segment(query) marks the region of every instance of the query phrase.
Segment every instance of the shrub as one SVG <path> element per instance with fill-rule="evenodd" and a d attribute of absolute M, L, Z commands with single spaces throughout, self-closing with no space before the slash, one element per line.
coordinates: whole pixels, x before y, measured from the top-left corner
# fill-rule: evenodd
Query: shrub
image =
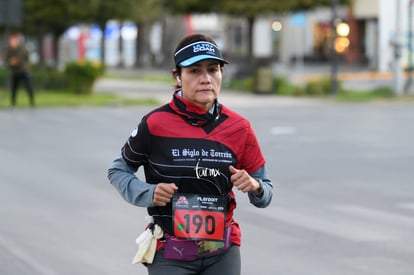
<path fill-rule="evenodd" d="M 274 84 L 275 90 L 274 88 L 274 93 L 278 95 L 286 95 L 291 96 L 295 95 L 295 93 L 296 87 L 289 82 L 286 77 L 276 77 L 274 80 Z"/>
<path fill-rule="evenodd" d="M 254 78 L 252 77 L 246 77 L 242 79 L 235 79 L 230 82 L 228 86 L 231 89 L 239 90 L 244 91 L 252 91 L 254 87 Z"/>
<path fill-rule="evenodd" d="M 63 73 L 58 71 L 54 69 L 42 69 L 35 66 L 30 72 L 33 88 L 36 90 L 58 90 L 63 89 L 61 90 L 67 89 L 68 83 L 66 77 Z M 0 68 L 0 87 L 4 88 L 8 88 L 10 84 L 11 71 L 4 68 Z M 22 87 L 22 83 L 20 86 Z"/>
<path fill-rule="evenodd" d="M 376 96 L 381 97 L 392 97 L 394 96 L 394 92 L 393 91 L 390 87 L 386 86 L 380 86 L 382 87 L 378 87 L 373 90 L 373 94 Z"/>
<path fill-rule="evenodd" d="M 307 95 L 314 96 L 318 96 L 329 95 L 331 92 L 332 86 L 332 82 L 330 78 L 322 78 L 320 79 L 315 81 L 311 81 L 306 84 L 305 89 L 305 94 Z M 342 84 L 339 80 L 336 85 L 338 85 L 337 90 L 339 93 L 342 89 Z"/>
<path fill-rule="evenodd" d="M 54 69 L 47 69 L 45 70 L 36 70 L 32 72 L 32 80 L 33 86 L 35 89 L 48 90 L 63 90 L 67 89 L 68 85 L 68 82 L 66 77 L 63 73 L 58 71 Z"/>
<path fill-rule="evenodd" d="M 337 99 L 342 100 L 340 101 L 355 102 L 362 102 L 374 100 L 378 99 L 393 98 L 395 95 L 390 87 L 382 86 L 383 87 L 378 87 L 371 90 L 352 90 L 348 89 L 346 90 L 342 90 L 338 95 Z"/>
<path fill-rule="evenodd" d="M 86 60 L 81 60 L 77 61 L 71 61 L 66 64 L 64 72 L 67 77 L 68 83 L 68 87 L 71 92 L 79 94 L 88 94 L 92 93 L 92 88 L 95 80 L 104 74 L 105 68 L 103 64 L 99 62 Z"/>
<path fill-rule="evenodd" d="M 6 69 L 0 68 L 0 87 L 5 87 L 7 82 L 7 74 Z"/>

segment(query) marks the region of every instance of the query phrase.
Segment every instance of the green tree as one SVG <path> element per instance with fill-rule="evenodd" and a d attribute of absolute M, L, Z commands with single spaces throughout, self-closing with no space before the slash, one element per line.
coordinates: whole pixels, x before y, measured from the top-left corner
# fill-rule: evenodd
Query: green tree
<path fill-rule="evenodd" d="M 145 66 L 151 64 L 151 59 L 149 48 L 149 37 L 150 29 L 153 23 L 161 18 L 163 14 L 162 4 L 160 0 L 123 0 L 129 2 L 127 6 L 128 8 L 128 13 L 127 17 L 138 26 L 137 50 L 136 48 L 137 55 L 137 59 L 136 66 Z"/>
<path fill-rule="evenodd" d="M 159 2 L 156 0 L 119 0 L 115 1 L 111 0 L 24 0 L 24 28 L 25 32 L 35 34 L 40 42 L 45 33 L 50 32 L 54 35 L 55 41 L 62 35 L 67 28 L 75 24 L 84 23 L 97 23 L 103 31 L 108 19 L 131 20 L 135 22 L 139 25 L 149 22 L 159 15 Z M 102 58 L 104 53 L 104 44 L 102 41 Z M 54 49 L 58 49 L 57 44 Z M 42 55 L 40 60 L 43 61 Z"/>
<path fill-rule="evenodd" d="M 115 1 L 111 0 L 94 0 L 92 7 L 90 11 L 89 20 L 91 20 L 95 23 L 98 24 L 103 34 L 105 30 L 106 24 L 108 20 L 113 19 L 123 20 L 128 19 L 130 9 L 129 5 L 132 4 L 130 0 L 119 0 Z M 103 35 L 101 42 L 101 60 L 104 61 L 105 59 L 105 40 Z"/>
<path fill-rule="evenodd" d="M 89 21 L 89 11 L 93 10 L 95 0 L 24 0 L 24 31 L 36 35 L 40 44 L 40 50 L 42 47 L 42 39 L 47 32 L 52 33 L 55 39 L 55 49 L 58 49 L 56 40 L 70 26 L 77 22 Z M 41 65 L 43 65 L 43 61 L 42 50 L 39 51 Z"/>

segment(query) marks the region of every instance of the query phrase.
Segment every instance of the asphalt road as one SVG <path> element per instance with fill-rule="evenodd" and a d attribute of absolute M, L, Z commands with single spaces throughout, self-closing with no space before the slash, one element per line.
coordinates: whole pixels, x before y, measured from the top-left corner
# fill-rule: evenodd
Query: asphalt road
<path fill-rule="evenodd" d="M 412 275 L 414 268 L 414 173 L 412 168 L 414 161 L 414 103 L 339 104 L 315 101 L 261 96 L 237 96 L 230 92 L 223 92 L 222 101 L 250 119 L 261 143 L 274 184 L 274 200 L 269 208 L 257 209 L 249 204 L 244 194 L 237 192 L 239 203 L 235 218 L 241 223 L 243 235 L 242 256 L 243 274 L 284 275 Z M 106 179 L 106 171 L 133 128 L 150 107 L 106 107 L 102 108 L 62 108 L 27 110 L 1 110 L 0 116 L 0 274 L 23 275 L 45 275 L 146 274 L 144 266 L 130 264 L 136 250 L 135 239 L 141 232 L 144 225 L 145 210 L 125 203 Z M 118 83 L 111 81 L 100 87 L 99 92 L 116 88 Z M 122 89 L 138 96 L 143 96 L 129 84 Z M 169 98 L 169 92 L 157 94 L 160 99 Z"/>

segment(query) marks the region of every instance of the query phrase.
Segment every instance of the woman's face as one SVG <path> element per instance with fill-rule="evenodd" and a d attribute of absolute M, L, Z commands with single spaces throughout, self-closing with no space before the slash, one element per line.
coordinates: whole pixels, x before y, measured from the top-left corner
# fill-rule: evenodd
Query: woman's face
<path fill-rule="evenodd" d="M 206 110 L 209 110 L 220 93 L 222 78 L 222 69 L 219 62 L 215 60 L 204 60 L 188 67 L 183 67 L 181 70 L 181 75 L 180 80 L 177 84 L 181 85 L 182 92 L 185 99 L 193 103 Z"/>

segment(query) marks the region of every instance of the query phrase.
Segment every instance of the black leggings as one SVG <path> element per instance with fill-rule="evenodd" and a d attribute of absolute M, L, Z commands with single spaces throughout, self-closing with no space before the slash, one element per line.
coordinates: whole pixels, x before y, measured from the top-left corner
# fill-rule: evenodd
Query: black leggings
<path fill-rule="evenodd" d="M 232 245 L 229 249 L 222 253 L 216 255 L 198 259 L 193 261 L 173 261 L 164 259 L 163 254 L 163 249 L 162 249 L 156 253 L 153 263 L 148 266 L 148 275 L 166 275 L 164 274 L 172 275 L 215 275 L 219 274 L 234 275 L 241 275 L 241 267 L 240 246 Z"/>
<path fill-rule="evenodd" d="M 11 81 L 11 105 L 14 106 L 16 105 L 16 100 L 18 88 L 21 81 L 23 81 L 24 84 L 26 88 L 29 97 L 30 105 L 33 107 L 35 105 L 34 100 L 34 94 L 32 85 L 30 77 L 30 74 L 27 72 L 20 72 L 16 73 L 13 73 Z"/>

